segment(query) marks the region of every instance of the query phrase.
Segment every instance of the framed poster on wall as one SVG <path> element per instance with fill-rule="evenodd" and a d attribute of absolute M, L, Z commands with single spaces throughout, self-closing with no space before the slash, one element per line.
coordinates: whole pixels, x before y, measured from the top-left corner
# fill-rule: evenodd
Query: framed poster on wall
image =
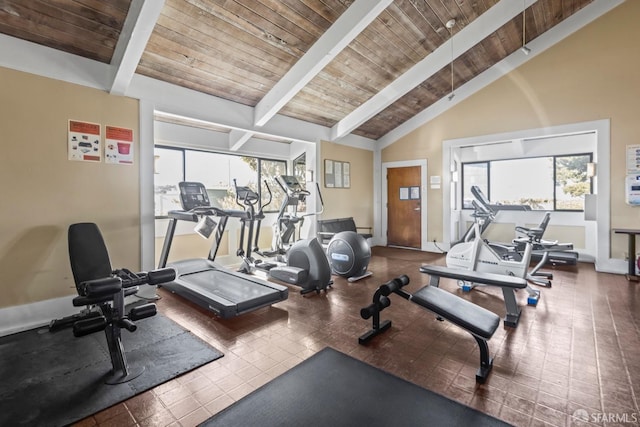
<path fill-rule="evenodd" d="M 326 188 L 350 188 L 350 162 L 345 162 L 326 159 L 324 161 L 324 183 Z"/>
<path fill-rule="evenodd" d="M 99 124 L 74 120 L 68 120 L 68 137 L 67 141 L 68 149 L 68 159 L 78 161 L 101 162 L 102 158 L 101 135 L 101 125 Z"/>

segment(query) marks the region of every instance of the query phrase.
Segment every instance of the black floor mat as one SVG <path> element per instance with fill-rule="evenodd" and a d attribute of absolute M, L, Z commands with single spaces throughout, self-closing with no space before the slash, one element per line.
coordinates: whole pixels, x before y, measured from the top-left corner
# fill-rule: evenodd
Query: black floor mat
<path fill-rule="evenodd" d="M 0 425 L 59 426 L 72 423 L 122 401 L 222 356 L 221 352 L 215 349 L 168 318 L 158 314 L 153 317 L 137 321 L 138 329 L 133 333 L 122 330 L 122 338 L 129 366 L 145 365 L 145 370 L 142 375 L 127 383 L 109 386 L 103 382 L 111 368 L 111 363 L 104 333 L 100 332 L 76 339 L 69 328 L 52 334 L 46 328 L 36 329 L 0 338 Z"/>
<path fill-rule="evenodd" d="M 510 425 L 495 418 L 399 378 L 330 348 L 326 348 L 250 394 L 203 423 L 202 426 L 254 426 L 258 427 L 283 426 L 343 426 L 347 427 L 358 426 L 472 426 L 477 427 Z"/>

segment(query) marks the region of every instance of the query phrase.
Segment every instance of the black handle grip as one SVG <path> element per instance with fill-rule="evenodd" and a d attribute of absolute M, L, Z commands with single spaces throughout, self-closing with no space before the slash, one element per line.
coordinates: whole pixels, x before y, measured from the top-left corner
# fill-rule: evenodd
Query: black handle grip
<path fill-rule="evenodd" d="M 129 319 L 135 321 L 146 318 L 154 316 L 157 312 L 157 308 L 155 303 L 148 303 L 132 308 L 128 315 Z"/>
<path fill-rule="evenodd" d="M 380 286 L 380 290 L 383 296 L 387 296 L 396 291 L 400 289 L 404 286 L 408 284 L 410 280 L 407 275 L 402 275 Z"/>
<path fill-rule="evenodd" d="M 360 314 L 362 318 L 366 320 L 370 318 L 375 313 L 376 309 L 376 305 L 377 304 L 373 303 L 368 306 L 361 309 Z"/>
<path fill-rule="evenodd" d="M 103 316 L 99 316 L 97 317 L 92 317 L 76 321 L 73 325 L 73 333 L 75 337 L 81 337 L 92 333 L 97 332 L 104 330 L 107 324 L 106 318 Z"/>
<path fill-rule="evenodd" d="M 391 301 L 388 297 L 384 296 L 380 296 L 380 297 L 377 303 L 373 303 L 368 306 L 361 309 L 360 314 L 363 319 L 367 320 L 377 312 L 381 312 L 384 309 L 390 306 Z"/>
<path fill-rule="evenodd" d="M 82 296 L 93 298 L 102 297 L 112 295 L 118 292 L 122 289 L 122 280 L 117 277 L 107 277 L 109 278 L 104 278 L 82 282 L 78 287 L 78 293 Z"/>
<path fill-rule="evenodd" d="M 148 273 L 148 284 L 152 285 L 169 282 L 174 280 L 176 276 L 176 271 L 172 268 L 166 268 L 162 269 L 154 270 Z"/>
<path fill-rule="evenodd" d="M 379 307 L 379 311 L 381 311 L 386 308 L 390 306 L 391 302 L 391 300 L 386 296 L 381 296 L 378 303 Z"/>
<path fill-rule="evenodd" d="M 137 328 L 136 324 L 132 321 L 126 317 L 122 317 L 124 318 L 118 319 L 117 324 L 118 327 L 128 330 L 130 332 L 135 332 Z"/>

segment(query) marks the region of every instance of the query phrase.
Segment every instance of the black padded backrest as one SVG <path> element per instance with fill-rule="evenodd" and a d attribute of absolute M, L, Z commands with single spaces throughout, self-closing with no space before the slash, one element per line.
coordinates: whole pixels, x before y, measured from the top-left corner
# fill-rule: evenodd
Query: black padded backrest
<path fill-rule="evenodd" d="M 550 219 L 550 212 L 546 212 L 543 218 L 543 219 L 538 227 L 539 228 L 544 232 L 546 229 L 549 223 Z"/>
<path fill-rule="evenodd" d="M 98 227 L 95 223 L 77 223 L 71 225 L 68 230 L 68 242 L 70 263 L 76 286 L 85 281 L 109 277 L 112 275 L 112 268 L 107 249 L 100 231 Z"/>
<path fill-rule="evenodd" d="M 356 226 L 353 217 L 349 217 L 345 218 L 342 218 L 326 220 L 318 220 L 319 231 L 334 233 L 337 233 L 343 231 L 356 231 Z"/>

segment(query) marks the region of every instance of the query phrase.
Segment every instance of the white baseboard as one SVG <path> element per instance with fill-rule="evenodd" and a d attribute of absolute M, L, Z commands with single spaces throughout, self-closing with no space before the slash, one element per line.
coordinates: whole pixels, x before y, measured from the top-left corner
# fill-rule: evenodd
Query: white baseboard
<path fill-rule="evenodd" d="M 595 262 L 595 270 L 598 272 L 618 274 L 626 274 L 628 269 L 628 264 L 626 260 L 618 259 L 608 259 L 603 262 Z"/>
<path fill-rule="evenodd" d="M 74 307 L 72 301 L 76 295 L 65 296 L 67 297 L 56 298 L 18 306 L 14 306 L 0 309 L 0 318 L 2 321 L 0 324 L 0 337 L 44 326 L 48 326 L 52 320 L 61 318 L 79 313 L 84 307 Z M 152 299 L 156 298 L 156 286 L 142 285 L 136 296 Z M 133 296 L 125 298 L 125 303 L 133 302 L 138 300 Z"/>
<path fill-rule="evenodd" d="M 429 252 L 438 253 L 444 254 L 445 253 L 450 249 L 448 244 L 445 244 L 441 242 L 428 242 L 427 241 L 425 250 Z"/>
<path fill-rule="evenodd" d="M 0 326 L 0 336 L 3 336 L 43 326 L 48 326 L 51 320 L 61 318 L 79 312 L 80 309 L 72 305 L 72 300 L 74 295 L 58 298 L 27 304 L 18 306 L 14 306 L 0 309 L 0 319 L 2 319 Z"/>

